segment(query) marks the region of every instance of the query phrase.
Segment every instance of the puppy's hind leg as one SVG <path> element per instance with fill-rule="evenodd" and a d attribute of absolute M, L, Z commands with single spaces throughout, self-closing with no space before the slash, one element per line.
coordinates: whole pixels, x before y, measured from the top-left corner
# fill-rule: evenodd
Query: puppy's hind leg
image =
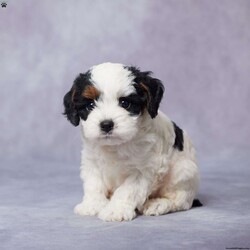
<path fill-rule="evenodd" d="M 159 192 L 159 197 L 147 200 L 143 207 L 142 212 L 145 215 L 160 215 L 172 212 L 178 211 L 187 210 L 191 208 L 196 194 L 198 189 L 199 180 L 198 169 L 196 163 L 191 160 L 187 159 L 183 159 L 177 161 L 172 167 L 169 174 L 168 183 L 165 183 Z"/>
<path fill-rule="evenodd" d="M 198 168 L 195 162 L 189 159 L 181 159 L 176 162 L 173 166 L 171 170 L 170 187 L 166 192 L 167 196 L 171 197 L 172 201 L 173 201 L 173 205 L 170 211 L 172 212 L 186 210 L 190 209 L 192 207 L 193 201 L 197 193 L 199 184 L 199 175 Z"/>
<path fill-rule="evenodd" d="M 173 201 L 170 200 L 166 198 L 153 198 L 148 200 L 147 200 L 142 209 L 142 210 L 139 211 L 145 215 L 151 216 L 156 215 L 160 215 L 168 213 L 171 209 L 173 205 Z"/>

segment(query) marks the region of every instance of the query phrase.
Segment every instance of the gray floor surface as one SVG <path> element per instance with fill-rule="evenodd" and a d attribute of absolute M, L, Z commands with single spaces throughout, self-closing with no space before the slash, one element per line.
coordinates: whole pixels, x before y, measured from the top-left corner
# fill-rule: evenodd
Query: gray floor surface
<path fill-rule="evenodd" d="M 249 171 L 250 165 L 248 160 L 236 160 L 228 159 L 223 161 L 215 160 L 201 162 L 201 188 L 198 196 L 205 206 L 198 208 L 194 208 L 188 211 L 175 213 L 156 217 L 139 216 L 131 222 L 104 222 L 95 217 L 79 217 L 73 214 L 73 206 L 81 200 L 82 191 L 77 164 L 29 161 L 17 162 L 1 161 L 0 190 L 0 249 L 84 249 L 200 249 L 250 248 L 250 204 Z"/>

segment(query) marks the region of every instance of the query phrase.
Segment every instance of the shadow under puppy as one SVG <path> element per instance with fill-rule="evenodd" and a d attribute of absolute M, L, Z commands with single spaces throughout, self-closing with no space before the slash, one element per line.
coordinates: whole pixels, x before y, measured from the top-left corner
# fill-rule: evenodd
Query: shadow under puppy
<path fill-rule="evenodd" d="M 74 208 L 75 213 L 81 215 L 96 215 L 104 221 L 123 221 L 132 220 L 136 215 L 136 210 L 145 215 L 160 215 L 172 212 L 191 209 L 197 192 L 199 183 L 199 174 L 195 156 L 195 150 L 186 132 L 182 130 L 164 114 L 158 110 L 164 91 L 164 87 L 160 80 L 152 77 L 150 72 L 141 72 L 138 68 L 125 66 L 121 64 L 105 63 L 93 67 L 85 73 L 78 76 L 75 80 L 71 89 L 64 97 L 65 114 L 69 121 L 75 126 L 81 125 L 81 129 L 84 145 L 81 160 L 81 177 L 84 187 L 84 194 L 83 201 Z M 194 205 L 201 205 L 196 199 Z"/>

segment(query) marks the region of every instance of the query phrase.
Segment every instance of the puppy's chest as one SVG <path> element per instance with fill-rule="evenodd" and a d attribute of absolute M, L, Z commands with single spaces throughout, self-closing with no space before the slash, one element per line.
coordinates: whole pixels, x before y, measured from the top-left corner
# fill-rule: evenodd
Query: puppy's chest
<path fill-rule="evenodd" d="M 142 168 L 144 163 L 143 162 L 143 158 L 145 157 L 144 153 L 139 155 L 141 156 L 137 157 L 134 155 L 128 154 L 123 154 L 119 152 L 112 152 L 108 151 L 110 152 L 102 152 L 99 157 L 97 161 L 97 164 L 100 171 L 102 175 L 102 178 L 108 189 L 112 192 L 122 184 L 129 175 L 132 175 L 138 171 L 138 169 Z"/>
<path fill-rule="evenodd" d="M 128 171 L 132 169 L 139 169 L 143 168 L 152 161 L 153 161 L 159 150 L 156 143 L 142 140 L 143 141 L 138 141 L 126 145 L 115 147 L 105 147 L 99 150 L 98 155 L 97 162 L 99 167 L 108 168 L 117 168 L 123 171 L 126 169 Z"/>
<path fill-rule="evenodd" d="M 126 170 L 127 171 L 130 169 L 140 168 L 140 167 L 144 162 L 146 158 L 146 154 L 143 152 L 137 152 L 137 153 L 132 150 L 123 151 L 117 150 L 116 151 L 112 151 L 100 152 L 97 162 L 99 168 L 103 169 L 103 171 L 110 171 L 114 168 L 123 172 Z"/>

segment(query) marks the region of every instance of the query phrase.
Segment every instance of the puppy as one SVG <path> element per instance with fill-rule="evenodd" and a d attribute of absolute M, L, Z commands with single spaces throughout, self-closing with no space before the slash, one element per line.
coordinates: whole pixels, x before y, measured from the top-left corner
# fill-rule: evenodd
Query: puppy
<path fill-rule="evenodd" d="M 82 202 L 75 207 L 74 212 L 79 215 L 96 215 L 104 221 L 129 221 L 136 217 L 136 212 L 146 215 L 160 215 L 176 211 L 187 210 L 191 208 L 198 189 L 199 177 L 195 156 L 195 150 L 186 132 L 182 130 L 164 114 L 158 110 L 164 91 L 164 87 L 160 80 L 152 77 L 150 72 L 142 72 L 137 68 L 111 63 L 104 63 L 93 67 L 84 74 L 80 74 L 75 80 L 71 89 L 64 97 L 65 116 L 75 127 L 80 124 L 84 146 L 81 159 L 81 178 L 84 184 L 84 196 Z"/>

